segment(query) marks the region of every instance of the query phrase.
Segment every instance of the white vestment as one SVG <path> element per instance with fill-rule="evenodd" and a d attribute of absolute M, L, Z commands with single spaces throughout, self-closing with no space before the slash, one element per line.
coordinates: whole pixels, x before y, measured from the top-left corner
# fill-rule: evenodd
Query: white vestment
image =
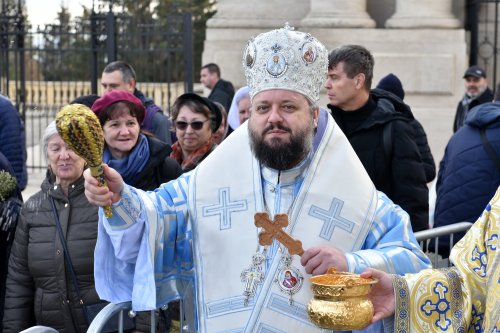
<path fill-rule="evenodd" d="M 276 279 L 279 271 L 282 252 L 278 252 L 274 257 L 256 297 L 245 307 L 243 294 L 244 286 L 240 278 L 241 272 L 249 266 L 258 246 L 258 229 L 254 224 L 254 213 L 267 211 L 263 199 L 261 166 L 250 150 L 247 132 L 236 131 L 231 144 L 221 146 L 209 156 L 209 160 L 198 167 L 190 182 L 190 210 L 192 218 L 200 223 L 192 223 L 195 266 L 202 268 L 196 270 L 197 292 L 197 308 L 204 311 L 200 316 L 200 331 L 221 332 L 228 328 L 228 322 L 247 323 L 245 327 L 232 327 L 245 332 L 260 332 L 267 326 L 271 332 L 304 332 L 321 331 L 308 320 L 306 310 L 308 302 L 312 297 L 308 275 L 301 265 L 299 256 L 293 256 L 293 267 L 300 269 L 304 282 L 298 293 L 293 295 L 293 304 L 289 305 L 289 296 L 282 292 Z M 377 192 L 351 147 L 341 142 L 346 138 L 331 119 L 324 128 L 318 128 L 324 133 L 303 173 L 304 178 L 289 212 L 289 225 L 286 229 L 291 236 L 302 241 L 304 249 L 324 245 L 335 246 L 349 253 L 361 249 L 371 224 L 377 205 Z M 289 207 L 284 207 L 283 213 L 287 213 Z M 235 156 L 229 161 L 224 157 Z M 277 212 L 271 211 L 270 216 Z"/>
<path fill-rule="evenodd" d="M 286 231 L 301 242 L 304 249 L 324 245 L 344 249 L 349 271 L 359 273 L 369 266 L 393 273 L 415 272 L 429 266 L 429 261 L 421 251 L 411 231 L 408 215 L 384 195 L 376 190 L 344 135 L 325 111 L 321 111 L 313 152 L 294 169 L 280 172 L 261 167 L 249 149 L 247 124 L 243 125 L 234 132 L 193 171 L 148 193 L 125 186 L 120 202 L 113 205 L 113 216 L 107 220 L 102 213 L 95 259 L 96 288 L 101 298 L 113 302 L 132 300 L 134 310 L 155 309 L 176 298 L 182 298 L 190 332 L 322 332 L 307 319 L 306 306 L 312 296 L 309 280 L 296 254 L 288 267 L 283 264 L 284 253 L 276 242 L 266 249 L 266 261 L 257 275 L 262 283 L 256 285 L 255 292 L 246 303 L 244 293 L 250 282 L 242 278 L 252 263 L 253 256 L 263 251 L 258 241 L 259 228 L 254 226 L 254 213 L 269 211 L 271 217 L 277 213 L 289 213 L 289 224 Z M 279 282 L 288 269 L 300 283 L 292 294 L 284 292 Z"/>

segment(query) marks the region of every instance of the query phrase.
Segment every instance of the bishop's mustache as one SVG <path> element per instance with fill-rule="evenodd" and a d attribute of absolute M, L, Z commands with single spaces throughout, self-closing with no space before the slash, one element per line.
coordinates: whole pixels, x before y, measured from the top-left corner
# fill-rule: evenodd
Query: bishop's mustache
<path fill-rule="evenodd" d="M 292 133 L 291 129 L 288 127 L 284 126 L 280 124 L 271 124 L 265 128 L 262 133 L 262 135 L 263 135 L 272 130 L 276 130 L 276 129 L 284 131 L 291 133 Z"/>

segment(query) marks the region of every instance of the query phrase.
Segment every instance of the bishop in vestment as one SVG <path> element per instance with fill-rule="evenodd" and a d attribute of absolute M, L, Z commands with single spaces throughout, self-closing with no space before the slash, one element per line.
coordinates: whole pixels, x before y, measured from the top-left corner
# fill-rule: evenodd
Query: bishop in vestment
<path fill-rule="evenodd" d="M 151 192 L 144 192 L 127 185 L 114 169 L 104 166 L 108 187 L 99 187 L 90 173 L 86 173 L 86 193 L 89 201 L 101 206 L 112 204 L 113 216 L 108 218 L 101 214 L 95 256 L 96 288 L 101 298 L 114 302 L 131 301 L 135 310 L 156 309 L 174 299 L 182 299 L 189 332 L 323 332 L 307 319 L 307 304 L 312 297 L 309 276 L 326 272 L 333 265 L 340 271 L 361 272 L 368 266 L 394 273 L 416 272 L 429 266 L 429 260 L 422 252 L 412 232 L 407 213 L 376 189 L 348 141 L 331 116 L 318 106 L 320 90 L 327 76 L 327 48 L 311 35 L 286 26 L 257 36 L 249 41 L 244 52 L 243 63 L 252 102 L 251 117 L 193 170 Z M 288 235 L 296 241 L 292 247 L 282 246 Z M 279 68 L 269 65 L 276 55 L 282 62 Z M 269 239 L 269 231 L 278 236 Z M 258 216 L 269 216 L 262 221 Z"/>

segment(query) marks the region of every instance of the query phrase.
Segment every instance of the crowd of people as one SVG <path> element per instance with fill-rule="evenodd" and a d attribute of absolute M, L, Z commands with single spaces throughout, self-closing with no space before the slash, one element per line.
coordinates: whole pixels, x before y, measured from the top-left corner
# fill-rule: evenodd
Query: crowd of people
<path fill-rule="evenodd" d="M 70 149 L 58 132 L 54 121 L 47 126 L 42 141 L 48 171 L 39 191 L 24 202 L 21 193 L 26 185 L 26 149 L 24 144 L 24 126 L 10 100 L 0 95 L 0 119 L 8 119 L 9 127 L 0 131 L 0 183 L 12 181 L 13 187 L 0 194 L 1 257 L 0 332 L 19 332 L 37 324 L 64 332 L 86 332 L 91 320 L 89 308 L 111 302 L 131 301 L 138 314 L 127 329 L 131 332 L 151 331 L 150 310 L 156 310 L 162 332 L 178 330 L 181 322 L 188 332 L 322 332 L 306 318 L 307 301 L 312 298 L 309 276 L 326 273 L 330 267 L 379 279 L 370 295 L 375 311 L 373 322 L 362 332 L 399 332 L 500 331 L 500 314 L 497 303 L 500 278 L 497 254 L 500 204 L 500 85 L 494 98 L 483 69 L 474 65 L 464 72 L 465 95 L 457 107 L 452 136 L 437 170 L 424 129 L 406 102 L 402 82 L 393 72 L 382 78 L 374 89 L 374 56 L 363 45 L 342 45 L 330 51 L 312 35 L 286 27 L 263 33 L 249 41 L 242 53 L 246 85 L 236 90 L 230 82 L 221 78 L 220 66 L 212 62 L 201 67 L 200 82 L 211 92 L 205 97 L 189 91 L 176 98 L 169 116 L 137 87 L 137 75 L 131 65 L 119 60 L 106 65 L 101 76 L 102 94 L 80 96 L 70 103 L 84 105 L 96 115 L 104 132 L 103 168 L 107 186 L 100 186 L 83 159 Z M 456 236 L 453 250 L 445 238 L 431 251 L 450 258 L 455 267 L 435 271 L 414 237 L 414 232 L 429 229 L 429 185 L 437 176 L 434 226 L 478 220 L 467 233 Z M 300 241 L 303 248 L 300 256 L 259 221 L 261 216 Z M 329 104 L 319 105 L 321 89 L 326 89 Z M 102 206 L 112 206 L 112 217 L 105 216 Z M 457 310 L 464 316 L 454 320 Z"/>

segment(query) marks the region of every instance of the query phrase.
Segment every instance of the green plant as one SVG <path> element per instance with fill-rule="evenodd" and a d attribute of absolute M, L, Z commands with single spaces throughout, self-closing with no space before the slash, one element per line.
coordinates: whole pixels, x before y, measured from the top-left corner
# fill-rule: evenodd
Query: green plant
<path fill-rule="evenodd" d="M 8 198 L 11 193 L 15 188 L 17 186 L 17 182 L 15 178 L 11 174 L 7 172 L 2 170 L 1 172 L 0 170 L 0 201 L 4 201 Z"/>

